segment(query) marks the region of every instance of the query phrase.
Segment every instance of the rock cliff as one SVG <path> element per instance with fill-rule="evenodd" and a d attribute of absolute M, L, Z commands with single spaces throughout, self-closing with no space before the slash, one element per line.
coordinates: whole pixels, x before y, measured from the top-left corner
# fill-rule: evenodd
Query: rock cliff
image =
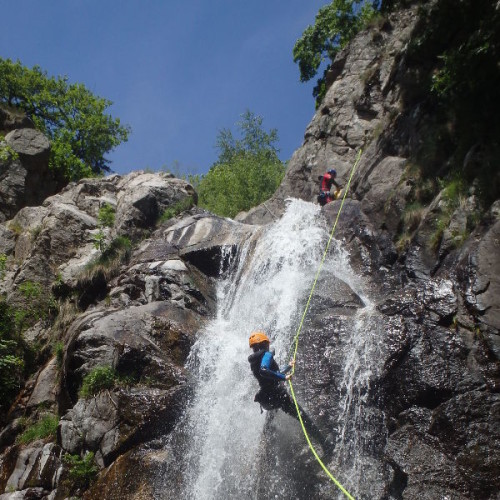
<path fill-rule="evenodd" d="M 355 421 L 363 438 L 357 445 L 377 480 L 358 485 L 358 498 L 401 499 L 495 499 L 499 492 L 500 443 L 500 334 L 499 267 L 500 199 L 493 203 L 472 228 L 469 222 L 479 203 L 473 187 L 437 234 L 436 221 L 446 208 L 445 192 L 437 189 L 410 219 L 408 209 L 424 181 L 412 167 L 412 149 L 426 120 L 405 96 L 409 69 L 404 57 L 418 24 L 417 9 L 411 8 L 388 17 L 380 25 L 363 32 L 338 54 L 329 77 L 330 88 L 305 133 L 303 145 L 293 154 L 284 181 L 271 200 L 232 221 L 193 208 L 161 223 L 162 212 L 195 193 L 189 183 L 166 175 L 135 172 L 128 175 L 84 180 L 37 200 L 28 194 L 39 182 L 28 170 L 31 156 L 45 156 L 48 146 L 33 130 L 20 127 L 5 139 L 20 156 L 1 165 L 0 176 L 18 179 L 21 190 L 9 186 L 1 197 L 0 253 L 7 257 L 0 284 L 31 357 L 14 403 L 3 410 L 0 449 L 0 499 L 61 498 L 82 494 L 86 498 L 154 498 L 151 473 L 170 458 L 157 441 L 176 425 L 194 386 L 184 364 L 197 334 L 215 312 L 215 284 L 249 237 L 258 238 L 262 227 L 284 213 L 288 196 L 316 202 L 318 178 L 327 168 L 337 168 L 339 182 L 345 187 L 359 149 L 363 151 L 334 236 L 348 253 L 351 266 L 363 280 L 381 326 L 375 340 L 368 324 L 363 349 L 376 345 L 377 360 L 358 400 L 364 419 Z M 365 304 L 343 281 L 322 279 L 305 325 L 312 342 L 304 343 L 296 382 L 314 419 L 324 427 L 330 426 L 339 407 L 341 371 L 337 357 L 349 344 L 348 319 Z M 297 498 L 331 498 L 327 478 L 318 472 L 305 451 L 296 457 Z M 27 440 L 21 436 L 49 416 L 57 416 L 56 431 Z M 340 199 L 323 207 L 321 214 L 331 227 L 341 203 Z M 101 209 L 108 207 L 115 217 L 104 224 Z M 337 457 L 332 467 L 348 466 L 349 457 Z M 325 353 L 318 375 L 317 352 Z M 267 453 L 275 449 L 271 436 Z M 259 499 L 271 493 L 259 490 Z"/>

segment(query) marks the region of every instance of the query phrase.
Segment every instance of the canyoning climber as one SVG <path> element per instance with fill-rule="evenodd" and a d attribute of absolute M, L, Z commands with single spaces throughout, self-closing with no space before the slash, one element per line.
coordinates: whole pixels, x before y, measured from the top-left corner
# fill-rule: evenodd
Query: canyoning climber
<path fill-rule="evenodd" d="M 320 192 L 317 198 L 320 205 L 323 206 L 338 198 L 341 192 L 341 188 L 339 184 L 335 181 L 336 175 L 336 169 L 330 169 L 324 174 L 317 177 L 320 182 Z M 333 185 L 337 188 L 333 195 L 330 192 Z"/>
<path fill-rule="evenodd" d="M 292 376 L 290 372 L 294 365 L 294 361 L 291 361 L 284 370 L 280 371 L 279 367 L 274 358 L 274 352 L 270 350 L 270 339 L 263 331 L 255 331 L 250 335 L 249 342 L 249 347 L 253 349 L 253 353 L 248 358 L 252 372 L 258 381 L 260 389 L 255 396 L 254 401 L 260 403 L 261 409 L 268 410 L 272 410 L 279 409 L 299 420 L 296 407 L 290 396 L 284 387 L 283 382 L 289 380 Z M 308 434 L 319 442 L 322 447 L 325 454 L 330 455 L 333 451 L 334 445 L 323 437 L 320 431 L 301 407 L 299 406 L 301 417 Z"/>

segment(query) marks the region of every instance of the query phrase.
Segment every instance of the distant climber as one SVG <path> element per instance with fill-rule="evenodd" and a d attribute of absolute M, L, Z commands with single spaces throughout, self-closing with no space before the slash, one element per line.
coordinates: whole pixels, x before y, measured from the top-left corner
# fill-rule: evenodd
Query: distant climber
<path fill-rule="evenodd" d="M 341 188 L 339 184 L 335 181 L 336 175 L 336 169 L 330 169 L 324 174 L 317 177 L 320 182 L 320 192 L 317 199 L 320 205 L 323 206 L 338 198 L 341 192 Z M 333 195 L 330 192 L 333 184 L 336 188 L 336 190 Z"/>
<path fill-rule="evenodd" d="M 260 389 L 255 396 L 254 401 L 260 403 L 261 409 L 268 410 L 280 409 L 298 420 L 298 414 L 294 403 L 283 385 L 283 381 L 290 380 L 292 374 L 288 373 L 293 367 L 294 363 L 292 360 L 284 370 L 280 371 L 279 367 L 274 358 L 274 354 L 270 349 L 270 338 L 263 332 L 257 331 L 252 333 L 249 339 L 249 346 L 255 351 L 248 358 L 253 373 L 259 383 Z M 334 445 L 325 439 L 319 430 L 302 408 L 299 405 L 299 409 L 303 423 L 309 435 L 318 441 L 327 455 L 331 455 L 333 451 Z"/>

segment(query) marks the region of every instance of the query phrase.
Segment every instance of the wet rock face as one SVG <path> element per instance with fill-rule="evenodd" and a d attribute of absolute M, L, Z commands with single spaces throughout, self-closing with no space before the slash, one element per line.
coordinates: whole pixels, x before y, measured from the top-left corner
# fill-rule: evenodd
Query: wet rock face
<path fill-rule="evenodd" d="M 500 261 L 498 254 L 500 239 L 500 220 L 497 220 L 487 231 L 481 239 L 477 247 L 473 249 L 468 261 L 462 270 L 468 275 L 466 284 L 465 295 L 466 305 L 471 311 L 475 312 L 480 322 L 500 335 L 500 305 L 498 299 L 500 288 Z"/>
<path fill-rule="evenodd" d="M 370 305 L 334 280 L 326 277 L 306 320 L 307 340 L 301 340 L 301 362 L 296 377 L 303 403 L 323 429 L 334 429 L 346 423 L 337 421 L 349 370 L 358 370 L 359 378 L 353 389 L 353 398 L 359 400 L 358 413 L 353 411 L 345 419 L 355 427 L 364 472 L 375 471 L 370 489 L 364 489 L 365 475 L 360 483 L 360 498 L 430 499 L 441 498 L 495 499 L 498 494 L 500 460 L 494 444 L 498 439 L 498 392 L 500 385 L 500 338 L 498 325 L 499 201 L 495 202 L 475 231 L 467 235 L 467 219 L 476 203 L 472 194 L 451 214 L 449 225 L 436 243 L 436 222 L 443 210 L 443 192 L 434 197 L 409 224 L 412 236 L 402 245 L 400 238 L 405 215 L 419 181 L 408 174 L 410 151 L 418 137 L 418 121 L 412 122 L 412 111 L 404 108 L 405 46 L 411 39 L 418 13 L 413 8 L 388 19 L 380 30 L 363 32 L 345 49 L 337 55 L 325 99 L 306 131 L 303 146 L 294 153 L 282 184 L 272 199 L 237 218 L 255 224 L 268 224 L 284 212 L 286 197 L 297 197 L 315 203 L 318 186 L 317 177 L 329 168 L 336 168 L 340 184 L 346 185 L 358 150 L 363 150 L 334 235 L 349 254 L 351 266 L 363 282 L 363 292 L 376 309 L 368 315 L 377 322 L 365 324 L 359 345 L 353 344 L 353 318 L 362 319 Z M 327 205 L 321 211 L 331 229 L 341 205 L 340 199 Z M 327 484 L 320 479 L 310 485 L 318 498 L 331 498 Z M 339 473 L 351 466 L 349 458 L 340 456 L 333 466 Z M 404 112 L 408 118 L 404 135 L 392 117 Z M 345 362 L 345 356 L 358 357 L 359 367 Z M 343 443 L 344 454 L 352 451 Z M 466 234 L 464 242 L 456 236 Z"/>
<path fill-rule="evenodd" d="M 127 498 L 133 500 L 141 500 L 154 497 L 153 481 L 155 479 L 151 472 L 156 470 L 159 464 L 160 464 L 168 459 L 168 455 L 165 451 L 139 446 L 137 448 L 121 455 L 107 468 L 101 473 L 97 480 L 84 495 L 84 500 L 119 499 Z"/>

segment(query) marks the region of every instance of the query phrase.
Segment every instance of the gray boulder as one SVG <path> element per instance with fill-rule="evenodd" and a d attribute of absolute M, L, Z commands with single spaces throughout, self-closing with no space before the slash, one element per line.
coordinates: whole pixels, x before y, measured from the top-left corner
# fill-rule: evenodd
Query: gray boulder
<path fill-rule="evenodd" d="M 47 197 L 55 193 L 61 186 L 60 182 L 56 179 L 49 169 L 48 161 L 50 150 L 50 144 L 46 137 L 39 131 L 29 128 L 23 128 L 10 131 L 5 138 L 5 143 L 17 154 L 17 158 L 12 158 L 0 161 L 0 222 L 10 219 L 23 207 L 38 205 Z"/>
<path fill-rule="evenodd" d="M 62 448 L 72 454 L 80 454 L 84 450 L 95 452 L 96 460 L 101 466 L 107 466 L 121 454 L 140 442 L 148 441 L 171 430 L 185 403 L 186 388 L 178 387 L 167 390 L 141 387 L 143 388 L 118 389 L 111 391 L 105 391 L 89 399 L 82 399 L 61 419 L 59 432 Z"/>
<path fill-rule="evenodd" d="M 160 233 L 151 241 L 145 243 L 140 249 L 140 258 L 148 260 L 158 260 L 167 258 L 173 255 L 178 255 L 183 259 L 190 262 L 206 275 L 214 277 L 218 276 L 228 268 L 231 257 L 235 255 L 244 242 L 258 232 L 259 228 L 254 226 L 239 223 L 232 220 L 207 213 L 199 213 L 189 217 L 186 217 L 164 229 L 160 229 Z"/>

